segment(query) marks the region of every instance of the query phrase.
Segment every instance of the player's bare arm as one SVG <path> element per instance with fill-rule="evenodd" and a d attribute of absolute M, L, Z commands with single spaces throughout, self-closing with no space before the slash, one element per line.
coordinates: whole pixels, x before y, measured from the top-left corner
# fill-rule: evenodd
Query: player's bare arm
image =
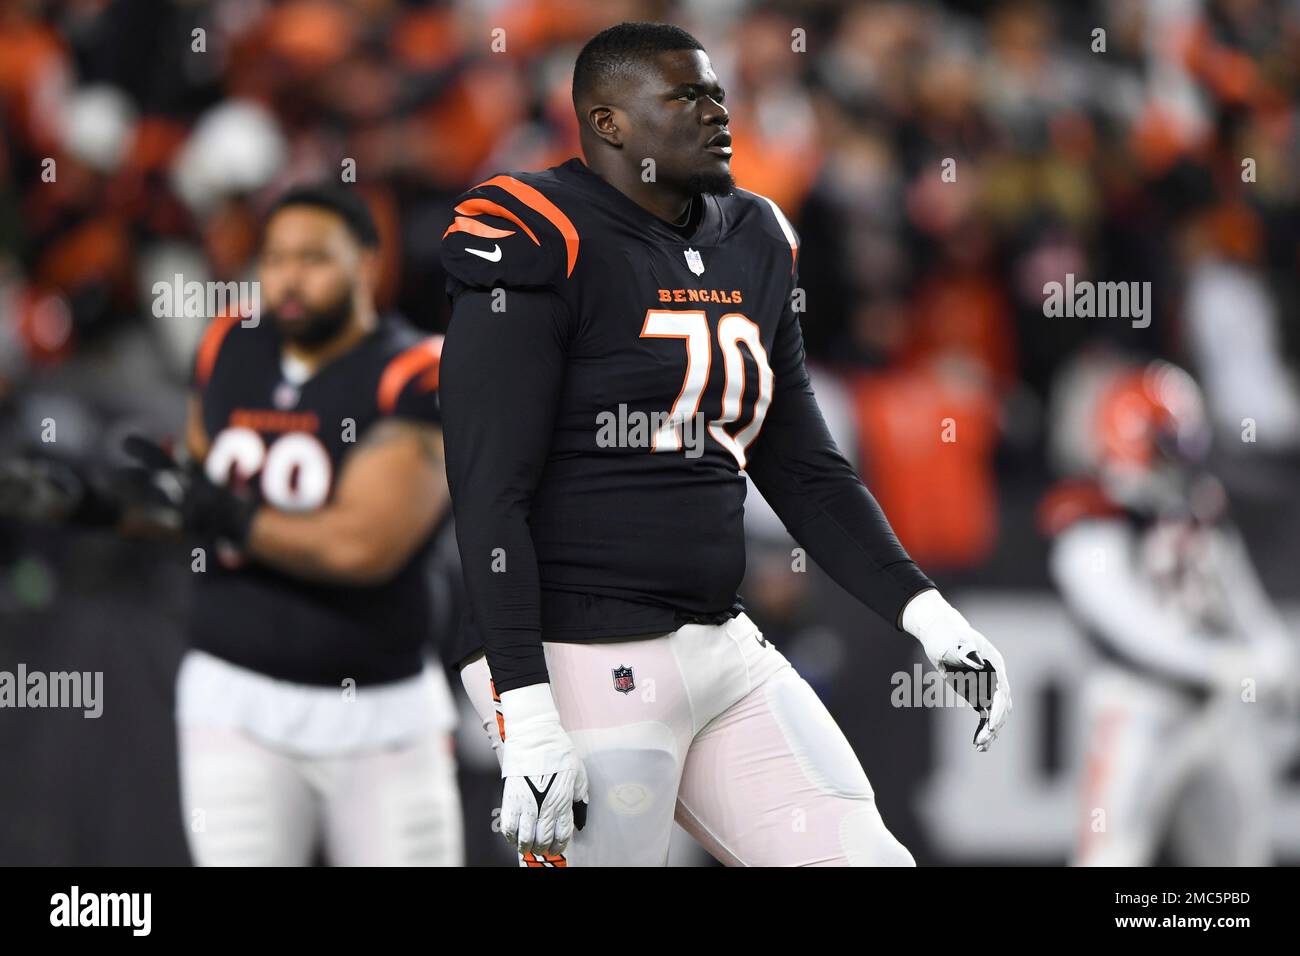
<path fill-rule="evenodd" d="M 398 571 L 428 536 L 447 507 L 448 493 L 444 471 L 441 431 L 433 425 L 390 419 L 377 422 L 362 438 L 343 470 L 334 501 L 318 511 L 298 514 L 267 507 L 258 510 L 250 527 L 247 555 L 295 576 L 357 584 L 378 583 Z"/>

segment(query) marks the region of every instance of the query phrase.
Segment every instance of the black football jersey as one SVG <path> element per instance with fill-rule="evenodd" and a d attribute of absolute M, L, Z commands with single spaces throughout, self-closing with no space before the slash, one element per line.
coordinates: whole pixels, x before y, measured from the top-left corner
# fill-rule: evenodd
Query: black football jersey
<path fill-rule="evenodd" d="M 478 426 L 492 413 L 497 423 L 538 415 L 521 437 L 521 447 L 543 432 L 545 457 L 527 483 L 525 506 L 541 601 L 536 614 L 542 640 L 592 640 L 665 633 L 690 620 L 721 620 L 740 608 L 737 591 L 745 570 L 743 515 L 747 468 L 793 533 L 827 519 L 826 502 L 846 492 L 870 497 L 831 440 L 811 395 L 794 301 L 797 284 L 798 236 L 774 202 L 744 190 L 698 197 L 689 236 L 651 214 L 575 159 L 542 172 L 495 176 L 460 196 L 441 245 L 453 315 L 444 362 L 444 385 L 455 383 L 456 400 L 444 393 L 449 473 L 471 609 L 493 619 L 469 624 L 486 642 L 499 690 L 546 677 L 528 671 L 537 635 L 526 631 L 528 575 L 507 584 L 511 570 L 492 561 L 512 557 L 498 518 L 506 501 L 514 507 L 513 475 L 534 467 L 527 451 L 492 447 Z M 924 580 L 885 526 L 892 545 L 885 561 L 863 554 L 873 573 L 886 563 L 909 597 Z M 511 371 L 490 386 L 496 353 Z M 521 338 L 533 355 L 511 360 Z M 544 381 L 552 393 L 544 401 L 531 391 Z"/>
<path fill-rule="evenodd" d="M 388 415 L 437 425 L 440 421 L 437 392 L 441 336 L 422 336 L 397 317 L 389 316 L 353 348 L 296 385 L 282 373 L 280 340 L 269 320 L 244 328 L 236 316 L 219 318 L 207 330 L 196 357 L 193 381 L 210 444 L 204 466 L 209 477 L 218 484 L 237 485 L 257 501 L 284 511 L 312 511 L 328 505 L 347 456 L 374 423 Z M 189 627 L 193 647 L 272 677 L 300 683 L 338 686 L 347 677 L 361 684 L 384 683 L 419 673 L 432 619 L 425 544 L 389 581 L 369 587 L 307 582 L 235 554 L 219 542 L 211 542 L 205 571 L 197 576 Z"/>

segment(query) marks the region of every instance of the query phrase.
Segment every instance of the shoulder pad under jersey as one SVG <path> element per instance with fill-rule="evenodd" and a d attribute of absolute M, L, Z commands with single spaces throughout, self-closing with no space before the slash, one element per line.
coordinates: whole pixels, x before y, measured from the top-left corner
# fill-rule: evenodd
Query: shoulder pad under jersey
<path fill-rule="evenodd" d="M 776 241 L 788 245 L 790 252 L 791 273 L 793 274 L 797 266 L 800 240 L 796 231 L 776 202 L 765 196 L 744 189 L 736 188 L 735 196 L 749 201 L 757 207 L 758 219 L 766 233 Z"/>
<path fill-rule="evenodd" d="M 442 235 L 441 260 L 449 276 L 472 288 L 559 289 L 573 272 L 579 249 L 579 235 L 572 221 L 555 202 L 529 181 L 530 174 L 497 175 L 463 193 L 455 202 L 453 220 Z"/>

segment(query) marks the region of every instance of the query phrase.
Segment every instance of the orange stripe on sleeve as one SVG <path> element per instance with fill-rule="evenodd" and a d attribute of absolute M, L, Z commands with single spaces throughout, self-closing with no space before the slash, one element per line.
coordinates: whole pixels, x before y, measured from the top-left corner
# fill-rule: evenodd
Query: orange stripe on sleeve
<path fill-rule="evenodd" d="M 495 688 L 494 681 L 489 680 L 489 684 L 493 703 L 498 705 L 495 713 L 500 739 L 504 742 L 506 737 L 503 713 L 500 708 L 501 700 Z"/>
<path fill-rule="evenodd" d="M 378 390 L 377 403 L 381 413 L 390 414 L 395 410 L 397 399 L 409 381 L 417 375 L 423 374 L 422 384 L 435 389 L 437 384 L 437 372 L 443 341 L 443 336 L 431 336 L 420 343 L 407 349 L 392 359 L 382 373 Z"/>
<path fill-rule="evenodd" d="M 463 216 L 457 216 L 454 221 L 443 234 L 443 238 L 454 232 L 464 232 L 485 238 L 500 238 L 515 234 L 513 230 L 499 229 Z"/>
<path fill-rule="evenodd" d="M 197 352 L 195 364 L 195 385 L 205 388 L 209 381 L 223 341 L 230 329 L 242 318 L 237 312 L 233 314 L 227 314 L 216 317 L 207 327 L 203 335 Z"/>
<path fill-rule="evenodd" d="M 519 225 L 534 243 L 540 246 L 540 242 L 529 226 L 512 211 L 488 199 L 473 197 L 455 206 L 455 211 L 468 216 L 477 215 L 490 215 L 510 220 Z"/>
<path fill-rule="evenodd" d="M 576 228 L 568 217 L 544 195 L 533 187 L 513 177 L 502 175 L 488 180 L 473 187 L 496 186 L 509 193 L 542 215 L 557 228 L 565 240 L 567 263 L 566 277 L 571 274 L 576 263 L 579 245 L 579 236 Z"/>

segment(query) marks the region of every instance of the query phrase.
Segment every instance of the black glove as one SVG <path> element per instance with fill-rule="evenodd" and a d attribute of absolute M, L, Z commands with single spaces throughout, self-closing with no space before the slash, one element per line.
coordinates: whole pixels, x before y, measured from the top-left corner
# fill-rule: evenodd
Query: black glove
<path fill-rule="evenodd" d="M 972 662 L 969 666 L 947 665 L 946 675 L 961 675 L 965 678 L 949 682 L 954 688 L 978 714 L 978 722 L 973 738 L 973 742 L 977 740 L 987 724 L 991 713 L 992 701 L 997 688 L 998 675 L 993 663 L 980 658 L 978 652 L 970 650 L 966 658 Z M 982 681 L 979 675 L 988 675 Z M 979 666 L 975 666 L 975 662 L 979 662 Z"/>
<path fill-rule="evenodd" d="M 96 477 L 88 467 L 50 458 L 20 458 L 0 463 L 0 516 L 44 524 L 90 527 L 111 527 L 117 523 L 123 512 L 123 502 L 112 482 L 102 475 Z"/>
<path fill-rule="evenodd" d="M 200 464 L 192 462 L 182 466 L 161 446 L 139 435 L 128 435 L 124 441 L 124 450 L 142 465 L 149 475 L 153 484 L 169 501 L 178 513 L 183 528 L 198 535 L 222 540 L 242 549 L 246 545 L 254 516 L 258 508 L 258 503 L 216 484 L 209 479 Z"/>

